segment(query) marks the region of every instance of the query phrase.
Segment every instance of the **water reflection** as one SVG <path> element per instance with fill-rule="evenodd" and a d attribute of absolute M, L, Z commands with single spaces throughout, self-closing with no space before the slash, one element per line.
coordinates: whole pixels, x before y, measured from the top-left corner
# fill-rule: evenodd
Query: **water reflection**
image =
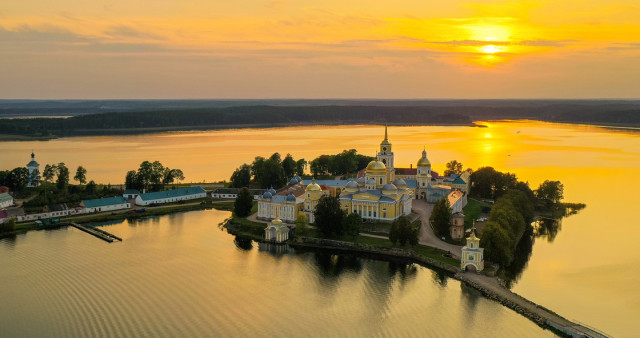
<path fill-rule="evenodd" d="M 433 270 L 432 273 L 432 278 L 435 283 L 436 281 L 436 284 L 443 288 L 447 286 L 447 282 L 448 278 L 446 274 L 445 273 L 441 271 Z"/>
<path fill-rule="evenodd" d="M 546 218 L 542 218 L 534 223 L 533 228 L 533 235 L 537 238 L 545 238 L 551 244 L 555 239 L 562 227 L 562 218 L 556 219 Z"/>
<path fill-rule="evenodd" d="M 239 249 L 247 251 L 251 250 L 253 247 L 253 242 L 250 238 L 246 238 L 241 236 L 235 236 L 234 241 L 235 246 Z"/>

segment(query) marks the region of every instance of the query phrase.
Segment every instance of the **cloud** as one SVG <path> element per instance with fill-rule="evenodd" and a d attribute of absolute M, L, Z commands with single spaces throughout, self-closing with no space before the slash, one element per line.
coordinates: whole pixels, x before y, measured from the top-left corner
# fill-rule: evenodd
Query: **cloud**
<path fill-rule="evenodd" d="M 150 32 L 145 32 L 134 28 L 130 26 L 121 25 L 117 26 L 111 26 L 103 33 L 113 38 L 129 38 L 151 40 L 165 40 L 165 38 Z"/>
<path fill-rule="evenodd" d="M 451 41 L 425 41 L 426 43 L 435 44 L 439 44 L 459 46 L 483 46 L 487 45 L 504 46 L 535 46 L 558 47 L 562 47 L 570 44 L 579 42 L 579 40 L 535 40 L 513 41 L 498 41 L 476 40 L 453 40 Z"/>
<path fill-rule="evenodd" d="M 13 30 L 10 30 L 0 27 L 0 42 L 5 42 L 44 43 L 49 43 L 53 44 L 58 43 L 70 43 L 85 42 L 89 40 L 89 37 L 83 36 L 55 26 L 47 26 L 36 29 L 31 27 L 28 25 L 22 25 Z"/>

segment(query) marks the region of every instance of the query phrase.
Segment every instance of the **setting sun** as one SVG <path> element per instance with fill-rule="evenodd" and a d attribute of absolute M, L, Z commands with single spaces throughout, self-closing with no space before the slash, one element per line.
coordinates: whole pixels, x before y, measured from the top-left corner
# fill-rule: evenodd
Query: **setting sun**
<path fill-rule="evenodd" d="M 503 51 L 504 47 L 500 46 L 492 45 L 487 45 L 483 46 L 479 49 L 484 53 L 491 54 L 501 52 Z"/>

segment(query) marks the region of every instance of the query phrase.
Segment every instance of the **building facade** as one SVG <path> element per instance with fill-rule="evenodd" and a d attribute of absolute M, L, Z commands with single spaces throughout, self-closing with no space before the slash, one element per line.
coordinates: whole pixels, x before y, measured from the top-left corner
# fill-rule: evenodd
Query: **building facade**
<path fill-rule="evenodd" d="M 0 196 L 0 209 L 7 208 L 13 205 L 14 205 L 14 198 L 8 193 L 1 193 Z"/>
<path fill-rule="evenodd" d="M 126 201 L 123 197 L 119 196 L 113 196 L 115 197 L 99 198 L 101 199 L 84 200 L 81 202 L 81 206 L 85 207 L 87 213 L 100 212 L 118 210 L 127 209 L 131 207 L 131 204 Z"/>
<path fill-rule="evenodd" d="M 473 266 L 478 273 L 484 269 L 483 248 L 480 248 L 479 241 L 480 243 L 480 238 L 476 237 L 475 232 L 475 228 L 472 228 L 470 236 L 467 239 L 467 244 L 462 248 L 461 263 L 461 270 L 467 270 L 468 267 Z"/>
<path fill-rule="evenodd" d="M 288 240 L 289 236 L 289 232 L 290 230 L 288 226 L 284 224 L 282 220 L 277 217 L 271 221 L 269 225 L 265 229 L 265 240 L 270 241 L 277 243 L 282 243 Z"/>

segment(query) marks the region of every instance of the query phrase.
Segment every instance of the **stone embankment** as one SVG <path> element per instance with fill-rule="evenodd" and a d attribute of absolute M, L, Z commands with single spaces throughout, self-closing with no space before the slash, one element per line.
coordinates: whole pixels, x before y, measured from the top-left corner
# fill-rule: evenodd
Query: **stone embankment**
<path fill-rule="evenodd" d="M 473 273 L 464 273 L 458 267 L 421 255 L 410 249 L 383 247 L 373 245 L 307 237 L 298 237 L 289 245 L 304 247 L 328 248 L 334 250 L 348 252 L 354 252 L 384 258 L 399 258 L 406 259 L 431 268 L 436 268 L 451 273 L 453 278 L 458 280 L 479 291 L 487 298 L 498 302 L 524 316 L 543 328 L 548 329 L 561 336 L 576 337 L 607 337 L 607 335 L 598 331 L 570 321 L 561 316 L 514 293 L 499 284 L 496 278 Z"/>

